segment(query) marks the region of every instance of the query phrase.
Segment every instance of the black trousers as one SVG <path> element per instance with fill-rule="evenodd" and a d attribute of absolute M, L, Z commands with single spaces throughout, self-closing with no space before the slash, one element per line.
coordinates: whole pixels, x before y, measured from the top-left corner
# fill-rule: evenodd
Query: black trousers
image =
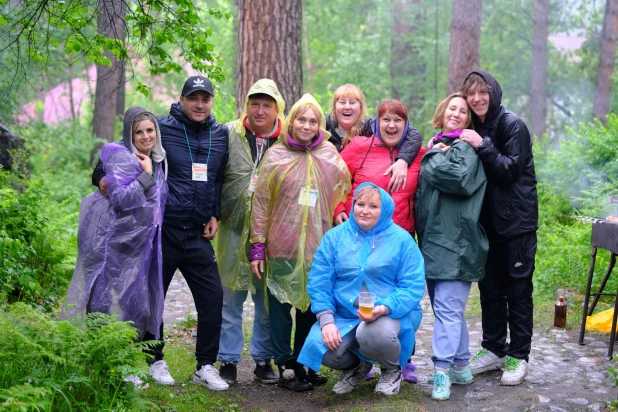
<path fill-rule="evenodd" d="M 512 357 L 528 361 L 533 331 L 533 300 L 532 295 L 533 289 L 532 278 L 535 266 L 535 257 L 537 246 L 537 239 L 536 232 L 529 232 L 502 242 L 490 243 L 488 257 L 485 268 L 485 276 L 479 284 L 482 313 L 482 322 L 483 336 L 482 347 L 501 357 L 508 355 Z M 510 333 L 510 342 L 507 344 L 507 326 Z"/>
<path fill-rule="evenodd" d="M 204 365 L 216 363 L 222 322 L 222 315 L 223 293 L 214 252 L 210 242 L 202 237 L 203 227 L 185 229 L 163 224 L 162 229 L 162 252 L 163 256 L 162 271 L 164 292 L 166 295 L 176 269 L 180 270 L 186 280 L 192 294 L 197 312 L 197 340 L 195 356 L 198 370 Z M 163 323 L 160 330 L 161 342 L 151 351 L 155 361 L 163 359 Z M 154 336 L 147 333 L 143 340 L 153 340 Z"/>

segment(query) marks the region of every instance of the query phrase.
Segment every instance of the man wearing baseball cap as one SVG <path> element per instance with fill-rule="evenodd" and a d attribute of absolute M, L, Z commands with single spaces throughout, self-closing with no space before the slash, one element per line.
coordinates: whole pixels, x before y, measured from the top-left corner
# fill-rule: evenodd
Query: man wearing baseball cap
<path fill-rule="evenodd" d="M 162 144 L 167 154 L 168 168 L 165 172 L 170 190 L 166 204 L 162 227 L 162 263 L 163 293 L 166 294 L 176 269 L 180 270 L 188 284 L 193 296 L 198 315 L 197 323 L 196 368 L 193 378 L 195 382 L 214 390 L 227 390 L 230 386 L 220 378 L 218 370 L 214 367 L 219 349 L 223 292 L 214 252 L 210 242 L 217 233 L 220 210 L 220 199 L 225 168 L 228 161 L 228 128 L 217 121 L 211 111 L 213 103 L 213 90 L 211 82 L 203 76 L 192 76 L 185 81 L 181 94 L 180 101 L 172 104 L 169 115 L 157 117 L 161 133 Z M 148 373 L 157 383 L 171 385 L 174 381 L 163 358 L 164 343 L 162 338 L 160 344 L 153 348 L 154 361 Z M 93 182 L 106 195 L 103 166 L 99 164 L 93 173 Z M 147 334 L 143 340 L 153 340 L 154 336 Z"/>
<path fill-rule="evenodd" d="M 264 282 L 253 276 L 248 258 L 251 205 L 253 191 L 257 180 L 257 170 L 267 150 L 276 143 L 281 131 L 285 103 L 274 82 L 269 79 L 261 79 L 252 86 L 246 96 L 242 114 L 240 118 L 227 124 L 229 131 L 229 160 L 225 172 L 225 180 L 221 197 L 221 212 L 219 232 L 215 240 L 215 247 L 224 294 L 222 326 L 218 358 L 221 363 L 220 376 L 229 383 L 235 383 L 237 378 L 237 366 L 244 343 L 242 323 L 243 304 L 250 291 L 254 304 L 254 315 L 253 330 L 250 342 L 251 355 L 256 363 L 254 374 L 262 383 L 276 383 L 280 379 L 273 370 L 271 361 L 273 357 L 270 335 L 269 319 L 264 300 Z"/>

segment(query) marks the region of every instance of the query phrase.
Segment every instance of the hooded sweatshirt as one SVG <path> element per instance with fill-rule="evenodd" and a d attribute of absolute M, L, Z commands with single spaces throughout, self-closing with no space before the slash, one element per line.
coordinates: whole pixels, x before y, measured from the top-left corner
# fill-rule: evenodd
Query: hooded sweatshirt
<path fill-rule="evenodd" d="M 136 115 L 148 112 L 141 108 L 130 108 L 125 114 L 123 135 L 124 143 L 110 143 L 103 146 L 101 156 L 108 186 L 109 197 L 104 197 L 99 190 L 85 197 L 81 202 L 78 235 L 78 255 L 74 274 L 67 293 L 67 299 L 63 307 L 63 317 L 83 317 L 86 313 L 99 312 L 118 315 L 118 320 L 133 321 L 141 338 L 146 331 L 158 338 L 162 320 L 164 299 L 162 277 L 161 227 L 168 190 L 162 165 L 165 154 L 161 147 L 161 136 L 157 126 L 157 140 L 151 156 L 159 160 L 153 167 L 153 174 L 143 171 L 132 151 L 127 147 L 132 147 L 132 128 Z"/>
<path fill-rule="evenodd" d="M 388 309 L 388 317 L 400 320 L 400 330 L 398 336 L 401 346 L 399 357 L 402 368 L 407 363 L 415 343 L 415 331 L 419 328 L 422 316 L 420 301 L 425 291 L 424 261 L 416 243 L 408 233 L 393 222 L 394 202 L 384 190 L 372 183 L 362 183 L 355 192 L 366 186 L 378 187 L 381 199 L 381 212 L 377 223 L 371 230 L 363 231 L 357 224 L 352 210 L 350 219 L 327 232 L 324 236 L 316 253 L 309 277 L 308 292 L 311 299 L 311 309 L 313 313 L 329 316 L 337 327 L 342 337 L 349 333 L 360 323 L 355 302 L 363 284 L 365 289 L 376 294 L 376 305 L 385 305 Z M 322 339 L 320 322 L 316 322 L 310 332 L 300 354 L 298 362 L 318 371 L 323 356 L 328 350 Z M 356 351 L 361 358 L 366 358 Z"/>
<path fill-rule="evenodd" d="M 487 186 L 480 220 L 490 242 L 499 242 L 538 229 L 538 200 L 531 138 L 526 126 L 520 117 L 504 108 L 501 104 L 502 91 L 500 85 L 491 74 L 482 70 L 471 72 L 481 76 L 491 88 L 489 106 L 484 122 L 472 111 L 472 117 L 475 130 L 484 139 L 478 152 L 487 177 Z"/>
<path fill-rule="evenodd" d="M 325 130 L 324 118 L 320 106 L 311 95 L 305 94 L 292 108 L 284 123 L 283 130 L 288 132 L 291 120 L 302 105 L 309 104 L 320 119 L 320 129 L 313 141 L 307 146 L 300 145 L 283 133 L 281 142 L 269 149 L 262 161 L 253 200 L 251 223 L 251 260 L 266 260 L 266 284 L 271 293 L 282 303 L 289 303 L 303 311 L 309 307 L 309 300 L 306 289 L 308 275 L 315 252 L 324 233 L 332 227 L 332 219 L 335 206 L 345 199 L 350 188 L 350 175 L 343 160 L 333 145 L 326 140 L 329 135 Z"/>

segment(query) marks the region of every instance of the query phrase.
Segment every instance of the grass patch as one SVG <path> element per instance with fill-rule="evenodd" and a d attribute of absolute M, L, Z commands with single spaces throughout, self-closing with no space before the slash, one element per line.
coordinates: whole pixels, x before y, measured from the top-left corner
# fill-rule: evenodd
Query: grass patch
<path fill-rule="evenodd" d="M 239 404 L 244 398 L 233 391 L 215 392 L 192 382 L 192 378 L 195 366 L 194 353 L 194 345 L 185 345 L 178 343 L 166 344 L 165 358 L 171 374 L 177 382 L 172 386 L 167 386 L 151 383 L 150 388 L 143 391 L 143 396 L 164 411 L 191 412 L 200 411 L 241 411 Z"/>

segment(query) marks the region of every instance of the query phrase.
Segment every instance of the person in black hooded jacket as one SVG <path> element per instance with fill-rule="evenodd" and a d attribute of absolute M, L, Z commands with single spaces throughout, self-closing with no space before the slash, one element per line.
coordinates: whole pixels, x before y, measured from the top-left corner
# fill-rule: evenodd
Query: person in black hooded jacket
<path fill-rule="evenodd" d="M 462 90 L 471 109 L 475 130 L 464 130 L 460 138 L 476 149 L 481 160 L 487 177 L 487 186 L 480 218 L 480 222 L 486 232 L 489 242 L 489 251 L 484 278 L 479 284 L 481 300 L 483 337 L 482 347 L 473 358 L 470 365 L 473 374 L 504 367 L 501 383 L 505 385 L 519 385 L 527 374 L 533 327 L 532 277 L 534 272 L 537 243 L 536 232 L 538 228 L 538 200 L 531 137 L 522 119 L 501 105 L 502 90 L 494 77 L 486 71 L 476 70 L 469 74 L 463 83 Z M 507 344 L 507 324 L 510 332 L 510 342 Z"/>
<path fill-rule="evenodd" d="M 220 215 L 220 199 L 223 183 L 224 172 L 228 159 L 228 127 L 216 121 L 211 111 L 213 102 L 213 89 L 210 81 L 202 76 L 192 76 L 187 79 L 181 93 L 180 101 L 171 105 L 169 116 L 156 116 L 160 128 L 162 145 L 167 155 L 167 179 L 169 190 L 162 227 L 163 289 L 166 294 L 176 269 L 180 270 L 187 282 L 192 293 L 198 314 L 197 324 L 196 369 L 193 378 L 195 382 L 214 390 L 227 390 L 229 386 L 219 375 L 218 370 L 213 366 L 217 359 L 222 321 L 223 291 L 213 248 L 210 242 L 217 232 L 217 221 Z M 153 348 L 154 363 L 150 367 L 149 374 L 157 383 L 171 385 L 174 381 L 163 358 L 163 325 L 161 324 L 160 343 Z M 91 180 L 106 196 L 105 174 L 97 164 Z M 154 340 L 154 335 L 147 333 L 143 340 Z"/>

